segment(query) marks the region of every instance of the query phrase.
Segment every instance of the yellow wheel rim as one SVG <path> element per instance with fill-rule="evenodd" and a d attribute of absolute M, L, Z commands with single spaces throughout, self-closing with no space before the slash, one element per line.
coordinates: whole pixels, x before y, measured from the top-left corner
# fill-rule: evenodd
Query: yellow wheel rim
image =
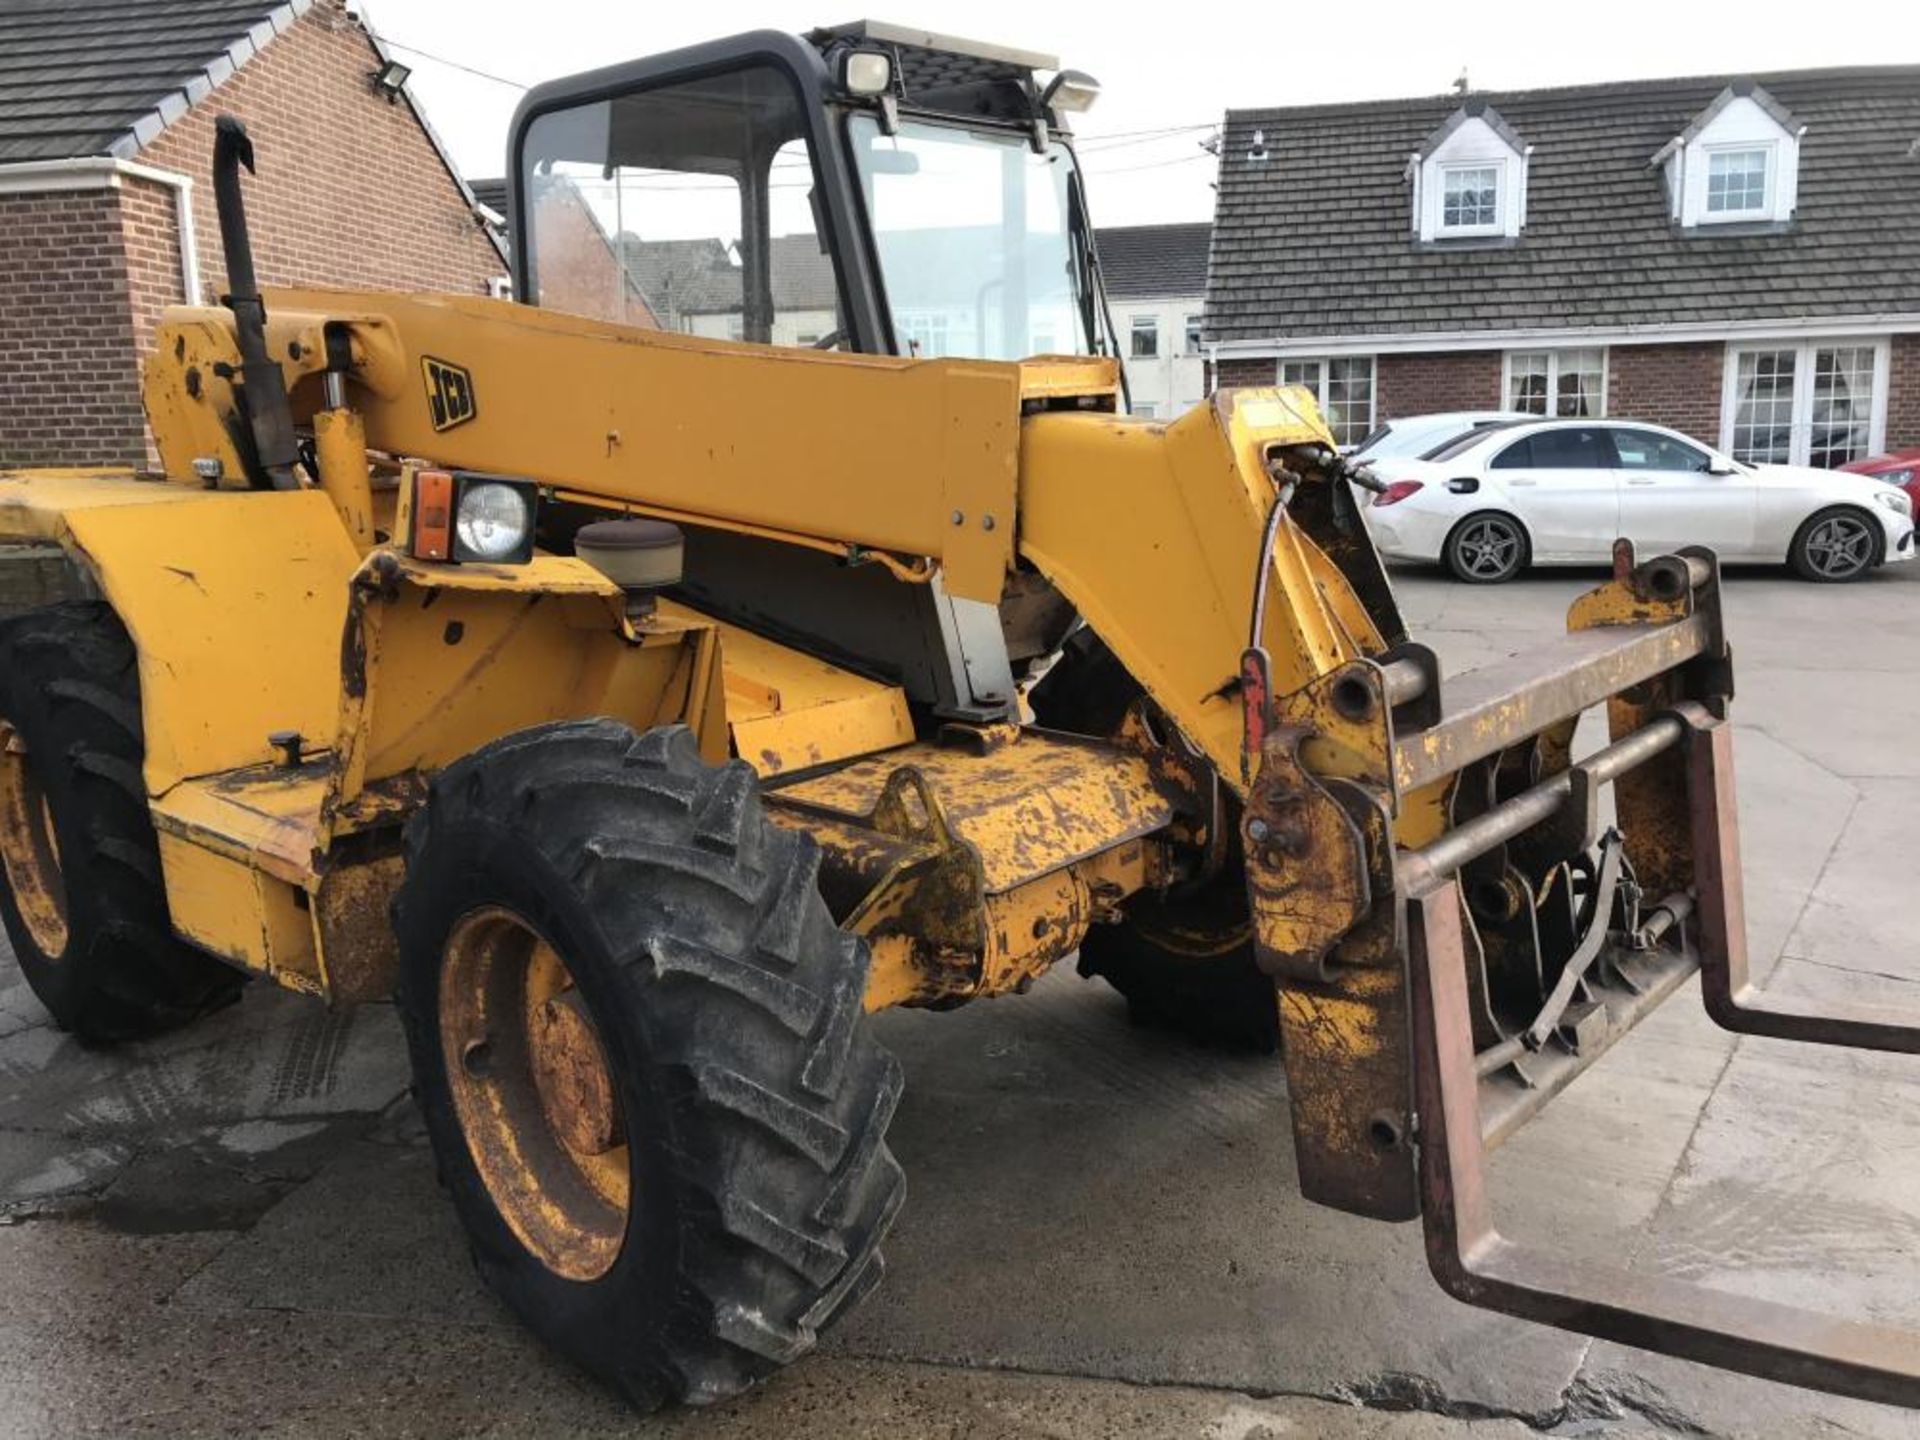
<path fill-rule="evenodd" d="M 603 1044 L 571 974 L 555 949 L 522 918 L 502 907 L 487 907 L 460 918 L 447 939 L 440 975 L 439 1027 L 446 1073 L 470 1156 L 496 1208 L 525 1248 L 556 1274 L 575 1281 L 595 1280 L 610 1268 L 624 1243 L 630 1202 L 629 1158 L 623 1114 Z"/>
<path fill-rule="evenodd" d="M 25 743 L 11 723 L 0 719 L 0 856 L 19 914 L 35 946 L 49 961 L 62 958 L 70 937 L 67 896 L 48 797 L 30 763 Z"/>

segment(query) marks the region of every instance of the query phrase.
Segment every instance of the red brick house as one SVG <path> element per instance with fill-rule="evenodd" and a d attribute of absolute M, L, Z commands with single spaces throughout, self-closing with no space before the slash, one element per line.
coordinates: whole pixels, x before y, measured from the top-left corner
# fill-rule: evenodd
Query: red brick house
<path fill-rule="evenodd" d="M 506 269 L 470 194 L 402 84 L 382 89 L 374 79 L 389 57 L 337 0 L 174 0 L 0 0 L 0 465 L 140 463 L 148 452 L 138 393 L 138 365 L 162 306 L 216 301 L 224 282 L 210 180 L 213 122 L 221 112 L 239 115 L 254 136 L 260 172 L 247 193 L 255 256 L 261 282 L 483 293 Z"/>
<path fill-rule="evenodd" d="M 1222 149 L 1204 328 L 1219 384 L 1297 382 L 1314 387 L 1344 443 L 1395 416 L 1466 408 L 1630 417 L 1672 425 L 1743 459 L 1834 465 L 1920 439 L 1920 67 L 1888 66 L 1228 112 Z"/>

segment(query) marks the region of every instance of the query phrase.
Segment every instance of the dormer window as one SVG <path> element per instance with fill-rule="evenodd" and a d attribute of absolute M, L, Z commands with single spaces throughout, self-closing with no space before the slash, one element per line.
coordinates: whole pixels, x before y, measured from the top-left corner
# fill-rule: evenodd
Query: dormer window
<path fill-rule="evenodd" d="M 1764 219 L 1770 215 L 1769 180 L 1773 146 L 1718 148 L 1708 150 L 1707 215 L 1719 219 Z"/>
<path fill-rule="evenodd" d="M 1489 234 L 1498 232 L 1500 166 L 1443 166 L 1443 194 L 1440 230 L 1446 234 Z"/>
<path fill-rule="evenodd" d="M 1412 191 L 1412 230 L 1421 243 L 1518 237 L 1524 222 L 1527 165 L 1530 149 L 1492 107 L 1470 99 L 1410 157 L 1407 171 Z"/>
<path fill-rule="evenodd" d="M 1733 223 L 1784 224 L 1791 219 L 1796 201 L 1798 146 L 1806 129 L 1760 85 L 1745 80 L 1729 86 L 1683 131 L 1653 156 L 1653 166 L 1663 169 L 1671 215 L 1683 229 Z"/>

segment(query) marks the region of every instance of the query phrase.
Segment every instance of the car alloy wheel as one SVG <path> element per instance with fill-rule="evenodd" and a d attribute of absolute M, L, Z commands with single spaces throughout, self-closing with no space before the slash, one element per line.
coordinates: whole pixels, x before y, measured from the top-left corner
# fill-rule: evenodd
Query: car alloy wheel
<path fill-rule="evenodd" d="M 1524 538 L 1515 523 L 1501 516 L 1484 515 L 1469 519 L 1456 534 L 1451 543 L 1451 558 L 1455 572 L 1465 579 L 1492 582 L 1510 578 L 1520 568 L 1524 551 Z"/>
<path fill-rule="evenodd" d="M 1838 513 L 1819 519 L 1807 536 L 1803 547 L 1808 566 L 1822 579 L 1839 580 L 1851 578 L 1871 565 L 1874 551 L 1874 538 L 1866 521 L 1852 514 Z"/>

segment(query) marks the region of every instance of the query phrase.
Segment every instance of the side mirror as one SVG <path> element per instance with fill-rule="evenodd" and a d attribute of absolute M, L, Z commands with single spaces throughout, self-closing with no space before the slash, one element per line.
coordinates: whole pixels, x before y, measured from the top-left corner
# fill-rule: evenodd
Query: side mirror
<path fill-rule="evenodd" d="M 1723 457 L 1715 456 L 1710 459 L 1707 468 L 1707 474 L 1721 477 L 1733 475 L 1739 473 L 1738 467 L 1731 461 Z"/>

